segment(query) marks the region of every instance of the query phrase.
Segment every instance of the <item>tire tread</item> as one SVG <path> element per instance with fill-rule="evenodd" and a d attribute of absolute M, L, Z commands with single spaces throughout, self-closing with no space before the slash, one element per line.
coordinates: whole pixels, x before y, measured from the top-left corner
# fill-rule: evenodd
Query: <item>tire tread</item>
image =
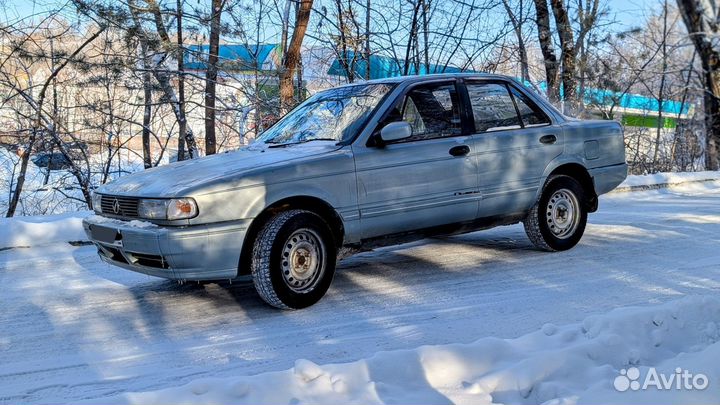
<path fill-rule="evenodd" d="M 283 303 L 277 295 L 273 287 L 270 274 L 271 272 L 271 254 L 272 248 L 278 234 L 285 223 L 298 214 L 309 213 L 304 210 L 294 209 L 281 212 L 270 219 L 264 226 L 255 239 L 252 251 L 252 257 L 251 272 L 254 286 L 258 293 L 265 302 L 272 306 L 282 309 L 290 309 L 290 307 Z"/>
<path fill-rule="evenodd" d="M 540 199 L 538 199 L 529 212 L 523 223 L 526 234 L 535 247 L 541 250 L 551 252 L 555 251 L 545 240 L 540 228 L 539 217 L 539 203 Z M 543 188 L 543 194 L 545 191 Z"/>
<path fill-rule="evenodd" d="M 547 180 L 544 185 L 539 197 L 535 203 L 531 208 L 523 221 L 524 228 L 527 235 L 534 246 L 543 251 L 554 252 L 571 248 L 578 242 L 584 232 L 587 217 L 587 213 L 584 209 L 584 197 L 581 186 L 575 178 L 565 175 L 552 175 Z M 552 243 L 548 243 L 547 237 L 543 235 L 541 220 L 545 220 L 545 214 L 541 215 L 541 202 L 548 191 L 549 186 L 559 181 L 569 181 L 577 184 L 578 192 L 575 193 L 579 200 L 581 210 L 583 210 L 581 215 L 583 219 L 579 227 L 575 232 L 580 234 L 577 240 L 568 247 L 554 247 Z"/>

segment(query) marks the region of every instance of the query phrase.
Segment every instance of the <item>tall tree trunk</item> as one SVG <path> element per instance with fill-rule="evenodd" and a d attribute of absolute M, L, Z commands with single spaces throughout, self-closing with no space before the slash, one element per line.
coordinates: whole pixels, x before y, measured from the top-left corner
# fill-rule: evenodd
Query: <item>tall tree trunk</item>
<path fill-rule="evenodd" d="M 518 44 L 518 51 L 521 69 L 521 77 L 525 82 L 530 82 L 529 65 L 526 46 L 524 41 L 522 28 L 523 20 L 523 1 L 520 0 L 519 5 L 520 9 L 520 13 L 519 17 L 515 14 L 507 0 L 502 0 L 505 9 L 511 22 Z"/>
<path fill-rule="evenodd" d="M 287 52 L 289 32 L 289 26 L 290 12 L 292 0 L 286 0 L 286 2 L 283 11 L 282 20 L 281 43 L 281 47 L 283 54 Z"/>
<path fill-rule="evenodd" d="M 370 28 L 371 4 L 371 0 L 367 0 L 366 3 L 365 26 L 365 59 L 366 61 L 365 76 L 366 81 L 371 79 L 371 67 L 370 58 L 371 54 L 370 47 Z"/>
<path fill-rule="evenodd" d="M 178 96 L 179 108 L 182 114 L 185 115 L 185 81 L 184 54 L 183 21 L 183 0 L 177 0 L 177 13 L 176 17 L 177 23 L 177 33 L 178 85 Z M 187 123 L 184 121 L 178 124 L 177 160 L 181 161 L 185 159 L 185 140 L 187 129 Z"/>
<path fill-rule="evenodd" d="M 158 82 L 164 94 L 172 108 L 177 121 L 179 125 L 185 125 L 186 129 L 185 140 L 187 150 L 189 158 L 192 159 L 198 157 L 198 153 L 197 146 L 192 128 L 187 125 L 187 121 L 186 114 L 179 109 L 179 103 L 172 86 L 169 74 L 164 71 L 155 68 L 152 73 L 155 78 Z"/>
<path fill-rule="evenodd" d="M 652 170 L 655 172 L 662 170 L 658 162 L 662 133 L 662 128 L 664 128 L 663 106 L 664 102 L 664 94 L 667 70 L 668 66 L 667 53 L 667 37 L 668 33 L 667 29 L 668 17 L 668 9 L 667 0 L 665 0 L 663 8 L 663 34 L 661 46 L 662 62 L 662 70 L 657 101 L 658 101 L 658 118 L 656 130 L 656 135 L 653 159 L 652 162 Z"/>
<path fill-rule="evenodd" d="M 168 55 L 160 51 L 157 56 L 158 62 L 153 64 L 152 69 L 152 74 L 158 82 L 173 111 L 179 126 L 186 125 L 185 141 L 189 158 L 194 158 L 198 156 L 196 141 L 191 127 L 187 126 L 187 121 L 185 112 L 180 109 L 180 104 L 170 79 L 169 73 L 161 66 Z M 156 27 L 157 33 L 166 48 L 170 48 L 171 42 L 163 21 L 161 12 L 156 0 L 146 0 L 148 7 L 148 11 L 153 14 Z M 149 36 L 142 26 L 139 14 L 142 9 L 137 6 L 136 0 L 128 0 L 128 4 L 135 28 L 139 35 L 139 40 L 147 46 L 149 41 Z"/>
<path fill-rule="evenodd" d="M 560 41 L 562 65 L 562 73 L 561 73 L 563 88 L 563 97 L 570 110 L 574 113 L 577 109 L 577 91 L 576 68 L 576 60 L 575 43 L 573 37 L 573 30 L 568 15 L 568 13 L 563 0 L 550 0 Z"/>
<path fill-rule="evenodd" d="M 429 42 L 429 30 L 430 32 L 428 13 L 430 10 L 431 3 L 430 5 L 431 0 L 421 0 L 423 4 L 423 12 L 422 16 L 423 26 L 423 54 L 425 69 L 426 74 L 435 73 L 437 72 L 431 72 L 429 58 L 430 49 Z"/>
<path fill-rule="evenodd" d="M 720 50 L 714 46 L 715 40 L 720 32 L 720 27 L 715 23 L 718 19 L 718 8 L 715 0 L 677 0 L 677 4 L 701 62 L 704 73 L 705 88 L 704 95 L 704 105 L 706 138 L 706 170 L 720 170 Z"/>
<path fill-rule="evenodd" d="M 218 58 L 222 8 L 223 10 L 224 0 L 212 0 L 212 12 L 210 22 L 209 52 L 206 73 L 205 100 L 205 151 L 206 155 L 211 155 L 216 153 L 216 111 L 215 106 Z"/>
<path fill-rule="evenodd" d="M 30 132 L 30 136 L 26 148 L 23 148 L 23 154 L 20 160 L 20 168 L 14 190 L 11 194 L 11 196 L 6 214 L 6 217 L 13 217 L 19 203 L 20 195 L 23 189 L 29 161 L 29 157 L 31 153 L 38 136 L 39 128 L 33 127 Z"/>
<path fill-rule="evenodd" d="M 421 1 L 417 1 L 413 9 L 413 13 L 409 36 L 408 37 L 408 41 L 406 47 L 405 60 L 404 62 L 403 75 L 408 75 L 411 62 L 411 52 L 413 48 L 413 41 L 417 39 L 416 32 L 418 28 L 418 18 L 420 6 Z M 420 72 L 416 72 L 417 75 Z"/>
<path fill-rule="evenodd" d="M 256 46 L 253 55 L 253 91 L 254 113 L 253 119 L 254 121 L 254 137 L 257 138 L 263 131 L 263 126 L 261 110 L 263 102 L 261 98 L 260 85 L 260 75 L 259 46 Z M 261 41 L 262 28 L 263 2 L 259 2 L 258 16 L 255 22 L 255 44 L 259 45 Z M 287 54 L 287 49 L 281 49 L 283 56 Z"/>
<path fill-rule="evenodd" d="M 344 70 L 345 70 L 348 83 L 353 83 L 355 78 L 354 64 L 351 66 L 349 59 L 347 35 L 348 29 L 345 20 L 345 14 L 341 0 L 336 0 L 336 7 L 338 18 L 340 49 L 338 60 Z M 353 62 L 355 58 L 355 55 L 353 55 Z"/>
<path fill-rule="evenodd" d="M 548 98 L 551 102 L 556 103 L 560 100 L 560 93 L 558 81 L 559 64 L 557 59 L 552 41 L 549 16 L 549 12 L 547 0 L 533 0 L 536 11 L 536 23 L 538 31 L 538 38 L 543 56 L 546 75 L 547 91 Z"/>
<path fill-rule="evenodd" d="M 150 129 L 152 117 L 152 76 L 150 70 L 150 66 L 147 47 L 144 43 L 141 45 L 143 73 L 142 75 L 143 81 L 143 102 L 144 108 L 142 126 L 142 137 L 141 135 L 144 167 L 147 169 L 152 167 L 152 163 L 150 149 L 150 139 L 151 131 Z"/>
<path fill-rule="evenodd" d="M 52 79 L 53 110 L 52 108 L 52 131 L 57 131 L 58 123 L 58 115 L 59 111 L 58 106 L 57 78 Z M 54 150 L 54 143 L 51 143 L 50 160 L 46 171 L 44 176 L 43 185 L 47 185 L 51 174 L 51 163 Z M 54 45 L 54 41 L 52 37 L 50 39 L 51 63 L 51 70 L 55 70 L 56 65 L 56 61 Z"/>
<path fill-rule="evenodd" d="M 578 33 L 575 45 L 575 51 L 578 56 L 578 61 L 576 67 L 578 74 L 578 94 L 582 102 L 585 93 L 586 83 L 586 76 L 588 69 L 588 45 L 592 40 L 592 30 L 595 28 L 598 17 L 600 0 L 585 0 L 584 6 L 579 0 L 577 7 L 577 19 L 579 27 Z M 583 115 L 585 107 L 581 101 L 577 106 L 578 115 Z"/>
<path fill-rule="evenodd" d="M 293 78 L 297 67 L 301 57 L 301 47 L 309 21 L 313 0 L 299 0 L 300 3 L 296 13 L 295 25 L 288 49 L 284 56 L 282 66 L 280 71 L 279 86 L 281 111 L 284 115 L 295 105 Z"/>
<path fill-rule="evenodd" d="M 108 61 L 105 56 L 104 61 L 106 65 L 103 69 L 105 73 L 105 80 L 103 80 L 104 89 L 107 100 L 108 119 L 106 132 L 107 134 L 107 160 L 103 167 L 102 175 L 100 183 L 105 184 L 108 180 L 110 174 L 110 170 L 112 166 L 112 158 L 120 151 L 115 151 L 113 150 L 115 139 L 117 139 L 119 150 L 120 139 L 115 137 L 115 110 L 114 95 L 111 89 L 111 73 L 113 71 L 106 66 Z M 105 44 L 109 44 L 109 36 L 106 31 L 104 42 Z"/>

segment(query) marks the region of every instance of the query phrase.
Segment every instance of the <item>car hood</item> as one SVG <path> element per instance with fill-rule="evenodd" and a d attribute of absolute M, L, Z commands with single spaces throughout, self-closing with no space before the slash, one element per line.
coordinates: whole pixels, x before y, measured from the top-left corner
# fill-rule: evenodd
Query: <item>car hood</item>
<path fill-rule="evenodd" d="M 181 197 L 186 189 L 196 189 L 204 184 L 208 184 L 223 178 L 237 178 L 250 171 L 255 171 L 259 168 L 292 162 L 296 164 L 298 160 L 333 151 L 340 148 L 335 141 L 314 141 L 278 147 L 270 147 L 265 144 L 253 144 L 235 151 L 168 164 L 128 175 L 98 188 L 96 192 L 103 194 L 143 197 Z"/>

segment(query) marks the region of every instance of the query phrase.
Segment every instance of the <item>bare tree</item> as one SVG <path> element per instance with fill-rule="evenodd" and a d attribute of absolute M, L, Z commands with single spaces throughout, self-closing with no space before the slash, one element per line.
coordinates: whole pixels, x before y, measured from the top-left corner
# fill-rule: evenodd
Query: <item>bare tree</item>
<path fill-rule="evenodd" d="M 225 4 L 225 0 L 212 0 L 212 8 L 210 20 L 209 52 L 206 70 L 205 105 L 205 151 L 206 155 L 216 154 L 216 136 L 215 132 L 216 120 L 216 110 L 215 106 L 216 92 L 216 85 L 218 74 L 219 44 L 220 40 L 221 20 L 222 12 Z"/>
<path fill-rule="evenodd" d="M 601 0 L 577 0 L 576 8 L 577 10 L 577 18 L 578 32 L 575 47 L 578 59 L 577 64 L 577 69 L 579 73 L 578 82 L 578 93 L 582 98 L 585 93 L 585 85 L 588 63 L 589 49 L 593 41 L 593 31 L 597 26 L 601 11 L 599 7 Z M 582 113 L 584 107 L 581 102 L 578 106 L 578 113 Z"/>
<path fill-rule="evenodd" d="M 552 32 L 550 26 L 549 12 L 547 0 L 534 0 L 536 15 L 536 22 L 538 33 L 538 38 L 544 61 L 544 65 L 546 76 L 548 100 L 557 103 L 560 99 L 560 92 L 558 80 L 559 78 L 559 63 L 554 48 L 552 40 Z"/>
<path fill-rule="evenodd" d="M 563 0 L 550 0 L 560 41 L 561 51 L 562 68 L 561 75 L 563 87 L 563 98 L 569 106 L 571 111 L 577 110 L 577 91 L 576 68 L 576 51 L 572 26 L 569 18 L 567 9 Z"/>
<path fill-rule="evenodd" d="M 508 0 L 502 0 L 503 5 L 507 13 L 517 40 L 519 59 L 521 70 L 521 78 L 526 82 L 530 82 L 529 65 L 527 50 L 523 33 L 523 27 L 525 20 L 524 0 L 518 0 L 518 8 L 517 12 L 512 8 Z"/>
<path fill-rule="evenodd" d="M 357 41 L 353 41 L 353 33 L 350 24 L 355 24 L 354 15 L 351 2 L 346 9 L 342 0 L 335 0 L 337 18 L 338 36 L 337 43 L 338 41 L 337 49 L 338 61 L 345 72 L 348 82 L 351 83 L 355 81 L 355 69 L 358 56 L 357 49 Z"/>
<path fill-rule="evenodd" d="M 192 158 L 198 157 L 197 148 L 193 131 L 187 124 L 187 118 L 184 112 L 180 109 L 180 105 L 174 89 L 172 86 L 169 72 L 163 66 L 168 56 L 167 52 L 157 49 L 153 64 L 148 68 L 159 84 L 165 98 L 172 108 L 177 120 L 180 125 L 186 125 L 185 141 L 189 157 Z M 148 49 L 151 49 L 150 45 L 156 43 L 152 37 L 153 35 L 146 30 L 142 23 L 141 14 L 143 9 L 137 6 L 136 0 L 128 0 L 128 5 L 134 26 L 134 30 L 137 35 L 140 42 L 145 44 Z M 146 0 L 148 10 L 154 18 L 157 36 L 166 49 L 170 49 L 172 44 L 166 28 L 162 18 L 162 14 L 156 0 Z"/>
<path fill-rule="evenodd" d="M 664 121 L 663 110 L 665 98 L 665 89 L 668 65 L 668 54 L 667 50 L 668 30 L 668 2 L 665 0 L 663 4 L 663 24 L 661 42 L 661 52 L 662 68 L 658 94 L 657 98 L 658 104 L 658 117 L 656 129 L 656 134 L 653 158 L 652 160 L 654 168 L 658 168 L 658 159 L 660 151 L 660 147 L 662 136 L 662 130 L 664 127 Z"/>
<path fill-rule="evenodd" d="M 185 57 L 184 44 L 183 19 L 184 12 L 183 7 L 183 0 L 176 0 L 176 7 L 177 44 L 178 83 L 178 107 L 182 115 L 186 115 L 185 104 L 185 74 L 184 61 Z M 187 121 L 178 122 L 177 161 L 184 161 L 185 145 L 185 141 L 187 130 Z"/>
<path fill-rule="evenodd" d="M 279 85 L 280 101 L 280 108 L 282 113 L 288 112 L 295 103 L 293 79 L 300 60 L 300 56 L 301 48 L 305 35 L 310 17 L 313 0 L 299 0 L 299 5 L 296 12 L 295 25 L 288 49 L 283 58 L 282 65 L 280 71 Z"/>
<path fill-rule="evenodd" d="M 370 81 L 371 77 L 371 47 L 370 43 L 371 29 L 371 0 L 366 0 L 365 21 L 365 36 L 364 40 L 365 44 L 365 48 L 364 57 L 366 62 L 365 79 Z"/>
<path fill-rule="evenodd" d="M 90 196 L 89 179 L 73 161 L 69 153 L 62 142 L 58 139 L 55 126 L 58 122 L 49 117 L 44 108 L 48 88 L 60 72 L 106 29 L 106 26 L 100 26 L 95 33 L 87 38 L 64 60 L 55 66 L 41 87 L 37 97 L 33 97 L 32 92 L 15 86 L 13 90 L 31 107 L 35 114 L 26 151 L 22 156 L 20 169 L 13 193 L 8 206 L 6 217 L 14 216 L 24 185 L 30 155 L 35 142 L 42 133 L 47 133 L 51 135 L 59 150 L 71 165 L 71 171 L 77 180 L 88 206 L 92 208 L 92 200 Z M 12 79 L 6 82 L 13 83 Z M 2 72 L 5 76 L 8 72 Z"/>
<path fill-rule="evenodd" d="M 720 17 L 718 3 L 714 0 L 677 0 L 678 7 L 701 62 L 704 76 L 704 104 L 706 132 L 706 170 L 720 170 L 720 48 L 717 43 L 717 38 L 720 33 L 720 26 L 716 23 Z"/>
<path fill-rule="evenodd" d="M 152 161 L 150 149 L 150 139 L 152 115 L 152 69 L 147 42 L 143 41 L 142 40 L 140 49 L 141 55 L 141 62 L 143 70 L 142 74 L 143 86 L 143 101 L 144 107 L 142 127 L 143 161 L 145 169 L 152 167 Z"/>

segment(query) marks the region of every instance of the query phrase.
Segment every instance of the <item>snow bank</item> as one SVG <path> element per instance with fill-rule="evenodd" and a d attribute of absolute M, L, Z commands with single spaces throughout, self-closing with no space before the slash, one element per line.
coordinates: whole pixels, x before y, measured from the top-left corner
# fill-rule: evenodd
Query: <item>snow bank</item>
<path fill-rule="evenodd" d="M 661 185 L 667 185 L 680 184 L 690 182 L 720 181 L 720 171 L 703 171 L 701 172 L 674 172 L 660 173 L 645 175 L 629 175 L 625 181 L 616 189 L 619 191 L 629 191 L 633 189 L 641 189 L 644 187 L 651 187 Z"/>
<path fill-rule="evenodd" d="M 548 323 L 538 331 L 513 340 L 485 338 L 472 343 L 421 347 L 414 350 L 381 352 L 368 359 L 342 364 L 317 365 L 307 360 L 298 360 L 290 370 L 234 378 L 197 380 L 184 386 L 152 392 L 130 393 L 98 401 L 104 404 L 212 404 L 303 403 L 322 404 L 455 403 L 468 404 L 513 403 L 554 404 L 623 404 L 627 403 L 668 404 L 716 404 L 720 396 L 720 307 L 720 299 L 712 297 L 689 297 L 658 306 L 622 308 L 601 316 L 591 316 L 579 324 L 560 327 Z M 660 373 L 672 375 L 677 367 L 695 374 L 701 373 L 708 377 L 709 385 L 703 390 L 660 390 L 656 389 L 617 391 L 613 385 L 621 370 L 636 366 L 643 377 L 652 366 Z"/>
<path fill-rule="evenodd" d="M 87 239 L 82 226 L 82 218 L 92 214 L 91 210 L 64 214 L 44 216 L 34 216 L 7 218 L 0 218 L 0 249 L 10 247 L 35 246 L 57 242 L 81 241 Z"/>

